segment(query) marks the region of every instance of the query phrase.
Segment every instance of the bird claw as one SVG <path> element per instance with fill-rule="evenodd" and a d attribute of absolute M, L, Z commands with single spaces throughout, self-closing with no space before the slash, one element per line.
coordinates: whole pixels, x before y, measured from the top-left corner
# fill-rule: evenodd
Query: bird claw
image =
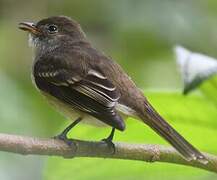
<path fill-rule="evenodd" d="M 101 141 L 105 142 L 110 150 L 111 148 L 112 150 L 112 154 L 115 154 L 116 151 L 115 144 L 112 142 L 113 141 L 108 138 L 104 138 L 106 139 L 102 139 Z"/>
<path fill-rule="evenodd" d="M 72 144 L 75 145 L 75 143 L 72 139 L 68 139 L 65 135 L 61 134 L 58 135 L 53 137 L 55 139 L 60 140 L 67 144 L 68 146 L 72 146 Z"/>
<path fill-rule="evenodd" d="M 77 144 L 74 140 L 70 139 L 67 138 L 67 137 L 62 134 L 59 135 L 55 136 L 52 138 L 59 140 L 63 141 L 63 142 L 69 146 L 72 150 L 72 153 L 69 155 L 65 155 L 64 158 L 74 158 L 77 151 L 77 147 L 78 149 Z"/>

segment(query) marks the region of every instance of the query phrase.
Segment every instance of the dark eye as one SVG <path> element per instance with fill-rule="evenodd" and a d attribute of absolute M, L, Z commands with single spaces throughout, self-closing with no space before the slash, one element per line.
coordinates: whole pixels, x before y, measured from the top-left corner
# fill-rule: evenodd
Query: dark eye
<path fill-rule="evenodd" d="M 58 32 L 58 29 L 56 25 L 49 25 L 48 28 L 49 33 L 54 33 Z"/>

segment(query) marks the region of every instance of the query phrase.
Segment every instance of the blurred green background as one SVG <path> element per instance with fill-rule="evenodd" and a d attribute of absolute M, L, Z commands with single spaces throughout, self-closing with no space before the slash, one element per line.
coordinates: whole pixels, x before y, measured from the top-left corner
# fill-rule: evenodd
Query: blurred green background
<path fill-rule="evenodd" d="M 216 104 L 209 102 L 202 96 L 195 94 L 185 98 L 181 95 L 182 83 L 177 69 L 173 52 L 173 45 L 181 44 L 190 49 L 217 57 L 217 0 L 185 0 L 181 1 L 169 0 L 93 0 L 89 1 L 71 0 L 40 0 L 36 1 L 30 0 L 0 0 L 0 123 L 0 132 L 40 137 L 52 137 L 62 130 L 69 122 L 50 107 L 32 85 L 30 74 L 32 59 L 32 50 L 28 47 L 27 34 L 17 29 L 18 22 L 27 21 L 37 21 L 43 18 L 54 15 L 64 15 L 72 17 L 79 22 L 94 46 L 111 56 L 124 68 L 141 89 L 142 88 L 156 108 L 178 130 L 197 147 L 205 151 L 217 154 L 217 142 L 216 138 L 217 122 Z M 172 179 L 177 180 L 185 178 L 194 180 L 216 179 L 216 175 L 202 170 L 176 165 L 156 163 L 148 164 L 143 162 L 101 159 L 92 159 L 84 158 L 68 160 L 61 158 L 50 158 L 38 156 L 22 156 L 0 152 L 0 179 L 9 180 L 15 179 L 22 180 L 32 180 L 45 179 L 49 180 L 62 179 L 150 179 Z M 167 144 L 144 125 L 138 122 L 129 120 L 126 133 L 116 133 L 115 141 Z M 72 137 L 87 139 L 102 139 L 109 133 L 110 129 L 99 129 L 85 125 L 80 125 L 71 133 Z"/>

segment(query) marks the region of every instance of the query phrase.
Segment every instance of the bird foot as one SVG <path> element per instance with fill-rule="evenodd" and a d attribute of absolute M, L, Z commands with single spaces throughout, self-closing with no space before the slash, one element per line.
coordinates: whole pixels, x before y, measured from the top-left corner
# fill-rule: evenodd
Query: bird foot
<path fill-rule="evenodd" d="M 77 144 L 74 140 L 70 139 L 68 139 L 65 135 L 61 134 L 58 135 L 53 137 L 55 139 L 60 140 L 64 142 L 66 144 L 72 149 L 72 153 L 69 155 L 65 155 L 64 158 L 74 158 L 77 151 L 77 147 L 78 149 Z"/>
<path fill-rule="evenodd" d="M 60 140 L 67 144 L 69 146 L 75 145 L 75 143 L 72 139 L 68 139 L 67 136 L 66 136 L 63 134 L 59 134 L 59 135 L 52 137 L 55 139 Z"/>
<path fill-rule="evenodd" d="M 115 145 L 112 141 L 111 139 L 107 138 L 100 140 L 104 142 L 107 144 L 108 148 L 112 150 L 112 154 L 115 154 L 116 150 Z"/>

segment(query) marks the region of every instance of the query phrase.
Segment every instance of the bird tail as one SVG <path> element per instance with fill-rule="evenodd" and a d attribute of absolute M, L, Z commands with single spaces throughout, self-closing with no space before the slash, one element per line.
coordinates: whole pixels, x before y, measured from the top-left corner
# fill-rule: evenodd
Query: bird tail
<path fill-rule="evenodd" d="M 197 160 L 204 164 L 207 164 L 208 162 L 205 156 L 194 147 L 186 140 L 172 127 L 159 115 L 149 103 L 145 102 L 145 111 L 143 116 L 141 117 L 144 122 L 148 125 L 157 133 L 170 143 L 187 161 L 196 160 Z"/>

